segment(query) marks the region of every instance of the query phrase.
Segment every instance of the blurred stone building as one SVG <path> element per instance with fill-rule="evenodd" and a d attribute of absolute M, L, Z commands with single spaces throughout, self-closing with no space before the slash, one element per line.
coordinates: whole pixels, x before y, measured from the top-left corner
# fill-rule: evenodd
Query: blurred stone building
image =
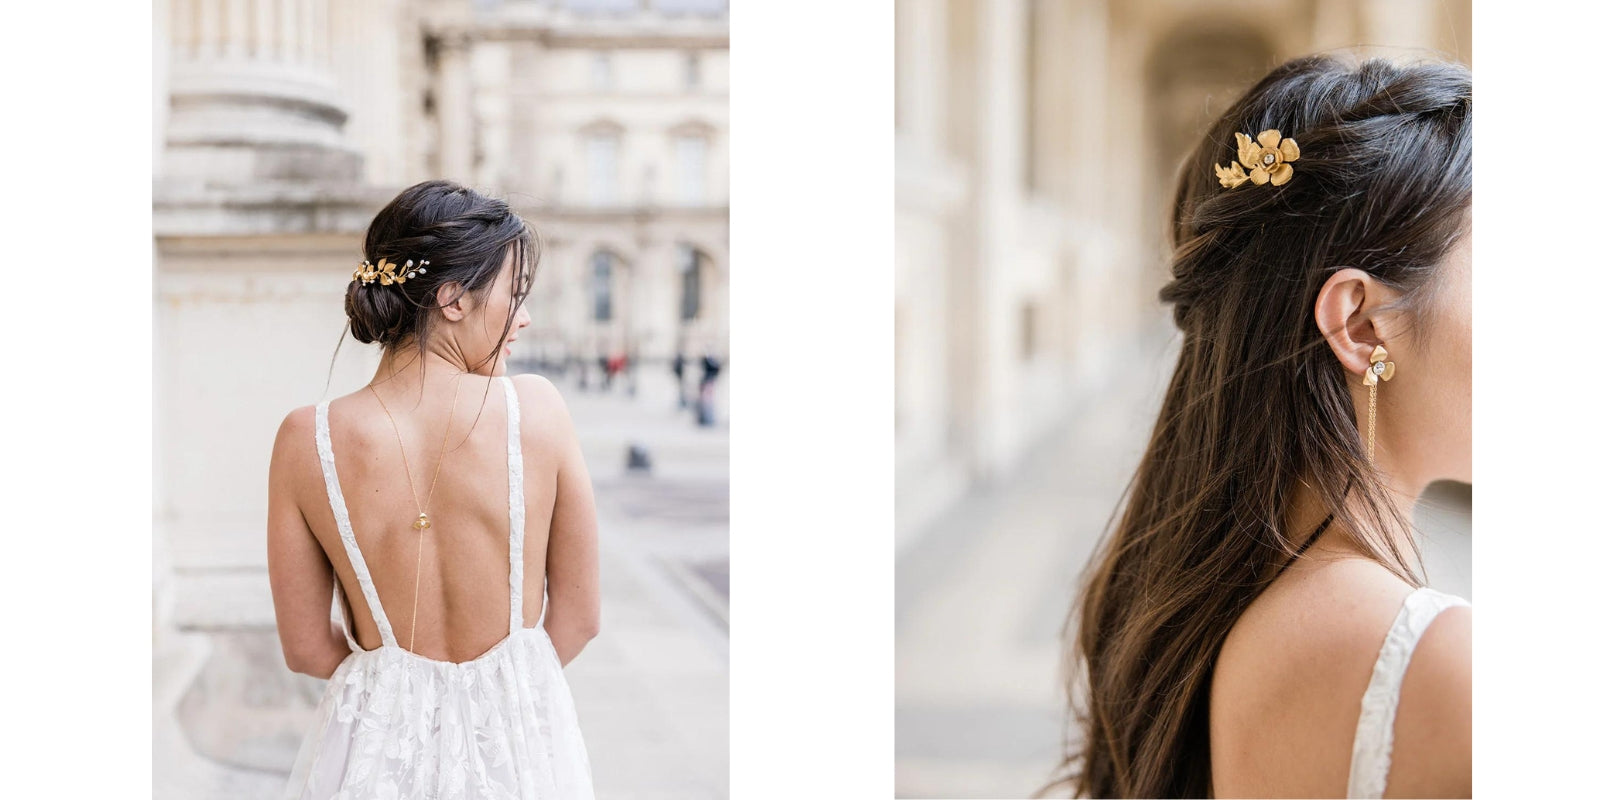
<path fill-rule="evenodd" d="M 1006 473 L 1042 433 L 1062 425 L 1145 340 L 1171 332 L 1155 298 L 1164 273 L 1162 220 L 1181 158 L 1212 119 L 1255 79 L 1287 58 L 1313 51 L 1371 44 L 1384 56 L 1431 55 L 1471 62 L 1470 2 L 1463 0 L 898 0 L 896 4 L 896 432 L 897 522 L 901 547 L 966 489 Z"/>
<path fill-rule="evenodd" d="M 377 364 L 378 349 L 346 339 L 334 358 L 344 324 L 343 295 L 370 217 L 403 187 L 430 178 L 450 178 L 509 201 L 540 233 L 544 252 L 528 307 L 534 324 L 513 347 L 513 360 L 555 362 L 621 353 L 663 364 L 676 353 L 726 355 L 728 274 L 728 21 L 726 0 L 157 0 L 155 7 L 153 238 L 154 260 L 156 713 L 171 709 L 207 654 L 203 633 L 273 625 L 264 561 L 267 460 L 278 423 L 289 409 L 359 388 Z M 198 747 L 206 744 L 202 719 L 189 727 Z"/>
<path fill-rule="evenodd" d="M 1240 91 L 1280 62 L 1308 52 L 1363 46 L 1386 57 L 1436 56 L 1470 62 L 1470 5 L 1463 0 L 896 0 L 896 136 L 896 793 L 908 797 L 1030 797 L 1044 786 L 1062 754 L 1062 737 L 1075 735 L 1064 714 L 1062 632 L 1086 563 L 1143 451 L 1178 342 L 1169 311 L 1156 300 L 1167 271 L 1164 226 L 1181 158 Z M 1433 586 L 1470 598 L 1470 487 L 1441 482 L 1423 498 L 1415 515 Z"/>

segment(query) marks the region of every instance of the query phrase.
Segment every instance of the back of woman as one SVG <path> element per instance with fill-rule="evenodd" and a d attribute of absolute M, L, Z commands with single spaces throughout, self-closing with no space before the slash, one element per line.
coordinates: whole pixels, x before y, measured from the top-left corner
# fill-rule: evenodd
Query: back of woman
<path fill-rule="evenodd" d="M 1470 611 L 1462 600 L 1426 588 L 1409 517 L 1419 496 L 1432 480 L 1471 481 L 1471 75 L 1461 65 L 1313 56 L 1284 63 L 1248 90 L 1209 129 L 1183 166 L 1172 212 L 1172 279 L 1161 291 L 1183 336 L 1177 366 L 1119 519 L 1095 556 L 1072 624 L 1078 729 L 1059 782 L 1092 797 L 1470 795 Z"/>
<path fill-rule="evenodd" d="M 431 474 L 420 476 L 420 493 L 432 486 L 427 540 L 412 527 L 418 514 L 408 489 L 395 431 L 373 393 L 365 389 L 329 402 L 326 421 L 352 528 L 357 531 L 367 567 L 381 597 L 394 597 L 387 612 L 408 651 L 441 661 L 467 661 L 504 639 L 510 604 L 507 463 L 507 402 L 498 379 L 468 376 L 460 381 L 459 395 L 470 403 L 466 420 L 458 417 L 436 483 Z M 523 616 L 536 621 L 543 611 L 542 581 L 562 443 L 549 420 L 565 418 L 564 409 L 550 407 L 555 388 L 533 376 L 517 376 L 521 425 L 525 511 Z M 444 441 L 450 398 L 444 394 L 427 400 L 445 407 L 394 408 L 403 441 L 435 444 Z M 332 509 L 327 503 L 307 514 L 307 522 L 332 563 L 342 586 L 358 587 L 357 578 L 344 551 Z M 381 642 L 373 617 L 359 591 L 350 596 L 356 641 L 370 650 Z M 425 546 L 420 581 L 416 578 L 418 541 Z M 402 598 L 414 600 L 421 612 L 414 617 Z M 436 445 L 424 454 L 431 461 L 438 456 Z M 416 627 L 414 644 L 410 638 L 413 618 Z M 410 599 L 414 582 L 421 590 Z"/>
<path fill-rule="evenodd" d="M 280 636 L 289 668 L 329 680 L 290 778 L 286 797 L 590 798 L 592 791 L 587 755 L 562 669 L 598 630 L 598 592 L 593 497 L 571 420 L 553 385 L 540 377 L 505 375 L 509 344 L 529 321 L 523 306 L 538 258 L 531 230 L 504 203 L 448 182 L 430 181 L 405 190 L 373 220 L 365 245 L 367 258 L 352 276 L 345 303 L 355 338 L 385 348 L 374 378 L 360 391 L 290 412 L 275 442 L 269 492 L 269 563 Z"/>

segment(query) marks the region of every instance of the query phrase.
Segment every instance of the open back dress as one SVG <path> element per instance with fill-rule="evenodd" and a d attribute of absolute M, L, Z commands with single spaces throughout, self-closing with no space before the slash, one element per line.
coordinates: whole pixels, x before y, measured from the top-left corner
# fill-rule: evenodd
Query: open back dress
<path fill-rule="evenodd" d="M 466 662 L 440 661 L 420 656 L 399 646 L 358 545 L 338 479 L 328 424 L 328 400 L 316 406 L 316 443 L 327 493 L 341 540 L 381 638 L 381 646 L 365 651 L 355 640 L 341 603 L 336 602 L 351 651 L 331 676 L 292 770 L 286 798 L 478 800 L 591 799 L 593 794 L 589 764 L 572 698 L 558 655 L 543 625 L 544 611 L 535 626 L 524 628 L 522 612 L 525 513 L 519 403 L 511 378 L 502 376 L 508 414 L 507 459 L 509 478 L 510 603 L 508 635 L 484 653 Z M 335 599 L 343 596 L 335 579 Z"/>

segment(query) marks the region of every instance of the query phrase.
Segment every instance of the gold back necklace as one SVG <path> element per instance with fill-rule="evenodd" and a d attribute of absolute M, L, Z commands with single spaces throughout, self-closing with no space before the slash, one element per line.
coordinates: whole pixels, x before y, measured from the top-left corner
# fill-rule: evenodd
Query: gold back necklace
<path fill-rule="evenodd" d="M 405 454 L 404 445 L 397 424 L 373 385 L 369 383 L 368 387 L 389 419 L 396 435 L 407 477 L 407 482 L 418 510 L 418 516 L 411 526 L 419 532 L 414 583 L 412 619 L 410 638 L 407 650 L 414 652 L 414 643 L 417 615 L 417 601 L 420 595 L 420 564 L 422 552 L 421 532 L 431 527 L 431 523 L 426 512 L 426 506 L 417 499 L 414 483 Z M 460 376 L 458 376 L 452 391 L 452 402 L 450 414 L 441 444 L 440 454 L 428 495 L 428 503 L 430 503 L 448 443 L 459 388 Z"/>

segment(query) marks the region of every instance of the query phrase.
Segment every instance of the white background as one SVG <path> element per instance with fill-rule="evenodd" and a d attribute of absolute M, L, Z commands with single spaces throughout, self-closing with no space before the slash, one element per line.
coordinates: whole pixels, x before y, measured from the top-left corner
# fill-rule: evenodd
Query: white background
<path fill-rule="evenodd" d="M 732 453 L 732 797 L 891 797 L 893 780 L 892 3 L 742 1 L 732 11 L 732 248 L 740 270 L 732 278 L 733 347 L 741 406 Z M 8 681 L 6 796 L 142 797 L 150 793 L 151 457 L 151 8 L 139 3 L 6 3 L 0 73 L 6 76 L 0 275 L 5 275 L 0 511 L 5 535 L 0 597 Z M 1570 6 L 1520 3 L 1475 8 L 1477 194 L 1474 214 L 1477 405 L 1474 490 L 1477 796 L 1533 797 L 1589 791 L 1600 697 L 1596 678 L 1597 454 L 1594 338 L 1600 271 L 1592 242 L 1597 226 L 1593 28 Z"/>

